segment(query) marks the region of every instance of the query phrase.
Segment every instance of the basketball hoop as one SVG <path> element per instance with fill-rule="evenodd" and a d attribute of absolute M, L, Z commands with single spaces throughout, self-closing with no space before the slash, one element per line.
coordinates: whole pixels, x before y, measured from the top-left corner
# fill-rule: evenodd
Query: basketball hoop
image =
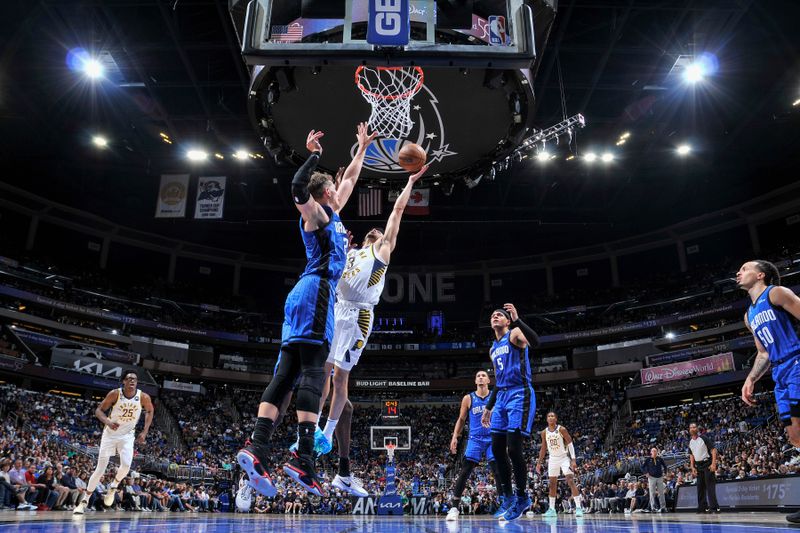
<path fill-rule="evenodd" d="M 391 443 L 387 443 L 385 447 L 386 449 L 388 460 L 390 462 L 394 462 L 394 455 L 396 447 L 396 445 Z"/>
<path fill-rule="evenodd" d="M 366 101 L 370 104 L 372 109 L 368 122 L 371 129 L 383 137 L 398 139 L 406 138 L 414 124 L 410 116 L 410 104 L 413 97 L 422 87 L 424 80 L 424 73 L 422 67 L 377 67 L 359 66 L 355 73 L 355 82 Z"/>

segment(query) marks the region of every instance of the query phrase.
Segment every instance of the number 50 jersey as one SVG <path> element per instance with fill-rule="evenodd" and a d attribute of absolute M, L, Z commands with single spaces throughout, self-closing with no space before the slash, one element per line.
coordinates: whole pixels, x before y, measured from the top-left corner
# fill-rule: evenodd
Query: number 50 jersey
<path fill-rule="evenodd" d="M 774 367 L 782 364 L 800 354 L 800 342 L 794 328 L 793 319 L 790 314 L 780 307 L 771 305 L 768 295 L 774 286 L 768 286 L 753 304 L 749 307 L 747 317 L 751 330 L 769 354 L 770 363 Z"/>

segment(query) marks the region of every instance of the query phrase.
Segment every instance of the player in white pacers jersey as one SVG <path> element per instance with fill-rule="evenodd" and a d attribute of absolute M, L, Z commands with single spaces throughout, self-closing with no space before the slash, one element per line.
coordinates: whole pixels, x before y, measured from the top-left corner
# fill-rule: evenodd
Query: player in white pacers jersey
<path fill-rule="evenodd" d="M 549 453 L 548 471 L 549 483 L 549 506 L 544 516 L 551 517 L 557 514 L 555 507 L 556 501 L 558 477 L 563 473 L 571 490 L 572 496 L 576 506 L 575 516 L 583 516 L 581 497 L 574 479 L 574 473 L 577 468 L 576 457 L 573 442 L 566 428 L 558 424 L 557 415 L 552 411 L 547 414 L 547 427 L 541 432 L 542 442 L 536 466 L 536 474 L 541 474 L 542 463 L 546 453 Z"/>
<path fill-rule="evenodd" d="M 328 441 L 332 440 L 339 419 L 348 401 L 348 385 L 350 372 L 357 363 L 366 345 L 373 326 L 375 305 L 379 302 L 384 286 L 391 255 L 395 248 L 400 223 L 414 184 L 427 171 L 427 165 L 409 177 L 407 184 L 397 199 L 384 231 L 374 228 L 368 232 L 360 249 L 353 249 L 348 252 L 344 271 L 337 286 L 337 302 L 335 306 L 335 323 L 333 341 L 325 369 L 326 375 L 333 369 L 333 392 L 324 434 Z M 350 475 L 349 454 L 350 436 L 349 417 L 345 417 L 348 426 L 336 431 L 339 457 L 338 472 L 332 483 L 334 487 L 357 496 L 368 496 L 366 490 Z"/>
<path fill-rule="evenodd" d="M 115 479 L 110 485 L 104 498 L 104 505 L 109 506 L 113 505 L 115 492 L 119 483 L 124 480 L 128 473 L 132 462 L 134 449 L 134 440 L 139 444 L 144 444 L 148 432 L 153 419 L 154 408 L 150 396 L 137 388 L 138 378 L 134 371 L 128 371 L 123 376 L 122 387 L 110 391 L 95 410 L 95 415 L 104 425 L 99 449 L 97 466 L 90 478 L 83 499 L 72 512 L 77 515 L 84 514 L 90 497 L 96 488 L 104 474 L 110 458 L 119 453 L 120 465 L 116 473 Z M 142 411 L 145 411 L 145 420 L 143 429 L 137 439 L 134 432 Z"/>

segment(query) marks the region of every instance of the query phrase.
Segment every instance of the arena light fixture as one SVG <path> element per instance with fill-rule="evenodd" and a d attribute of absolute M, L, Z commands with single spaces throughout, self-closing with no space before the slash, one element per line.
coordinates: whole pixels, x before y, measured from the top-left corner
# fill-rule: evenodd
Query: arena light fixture
<path fill-rule="evenodd" d="M 627 140 L 630 136 L 631 135 L 630 132 L 624 132 L 624 133 L 620 135 L 619 139 L 622 140 Z"/>
<path fill-rule="evenodd" d="M 205 161 L 208 157 L 208 153 L 202 150 L 196 149 L 191 149 L 187 151 L 186 156 L 190 161 L 197 162 Z"/>
<path fill-rule="evenodd" d="M 691 146 L 688 144 L 682 144 L 678 146 L 676 150 L 677 154 L 684 157 L 690 154 L 692 150 Z"/>
<path fill-rule="evenodd" d="M 108 145 L 108 140 L 104 136 L 98 135 L 96 135 L 92 137 L 92 143 L 95 147 L 100 148 L 102 149 L 107 147 Z"/>
<path fill-rule="evenodd" d="M 622 138 L 621 138 L 616 142 L 616 146 L 621 146 L 625 144 L 627 140 Z"/>
<path fill-rule="evenodd" d="M 672 332 L 668 332 L 665 334 L 665 338 L 668 339 L 674 339 L 676 335 Z"/>
<path fill-rule="evenodd" d="M 700 62 L 695 62 L 686 67 L 684 74 L 684 80 L 689 83 L 692 84 L 698 83 L 704 79 L 706 75 L 705 69 Z"/>
<path fill-rule="evenodd" d="M 797 98 L 791 105 L 795 107 L 800 106 L 800 98 Z"/>
<path fill-rule="evenodd" d="M 224 159 L 224 155 L 220 153 L 215 153 L 214 155 L 216 159 L 222 160 Z"/>
<path fill-rule="evenodd" d="M 596 161 L 598 157 L 596 153 L 592 152 L 588 152 L 588 153 L 584 155 L 584 160 L 588 163 L 592 163 Z"/>
<path fill-rule="evenodd" d="M 91 79 L 97 79 L 102 77 L 104 73 L 104 69 L 102 64 L 98 60 L 94 58 L 88 58 L 83 61 L 82 68 L 85 75 Z"/>
<path fill-rule="evenodd" d="M 539 163 L 544 163 L 550 160 L 551 156 L 550 152 L 544 151 L 540 151 L 536 156 L 537 161 L 541 162 Z"/>
<path fill-rule="evenodd" d="M 239 149 L 234 152 L 233 157 L 241 161 L 247 160 L 251 155 L 245 150 Z"/>
<path fill-rule="evenodd" d="M 614 156 L 615 155 L 610 152 L 606 152 L 602 154 L 601 159 L 604 163 L 609 163 L 613 161 L 614 160 Z"/>

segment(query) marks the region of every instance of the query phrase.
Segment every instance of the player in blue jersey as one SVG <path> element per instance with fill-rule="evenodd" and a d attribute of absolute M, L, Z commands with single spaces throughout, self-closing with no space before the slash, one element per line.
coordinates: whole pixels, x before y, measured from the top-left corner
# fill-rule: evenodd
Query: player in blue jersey
<path fill-rule="evenodd" d="M 248 484 L 267 497 L 275 496 L 276 489 L 267 469 L 268 442 L 274 430 L 281 405 L 299 378 L 296 403 L 298 419 L 298 450 L 283 467 L 284 472 L 312 494 L 322 495 L 323 491 L 315 472 L 313 456 L 314 436 L 324 378 L 323 368 L 333 335 L 336 286 L 344 268 L 346 253 L 346 231 L 339 217 L 354 188 L 361 170 L 366 149 L 375 136 L 368 134 L 366 123 L 358 125 L 357 137 L 359 148 L 337 187 L 330 175 L 314 171 L 322 153 L 321 138 L 323 133 L 312 130 L 307 136 L 307 147 L 312 154 L 294 176 L 291 186 L 294 203 L 300 214 L 299 229 L 305 247 L 307 262 L 305 269 L 286 299 L 281 349 L 277 371 L 261 397 L 256 424 L 248 445 L 237 453 L 237 461 L 248 477 Z"/>
<path fill-rule="evenodd" d="M 795 321 L 800 319 L 800 298 L 789 289 L 780 286 L 780 275 L 776 266 L 768 261 L 755 260 L 743 264 L 736 276 L 737 285 L 748 292 L 752 303 L 744 316 L 746 326 L 753 334 L 757 352 L 752 368 L 742 388 L 742 401 L 751 406 L 755 405 L 754 392 L 755 383 L 771 368 L 778 413 L 792 446 L 800 449 L 800 340 L 795 330 Z M 789 521 L 800 523 L 800 511 L 788 516 Z"/>
<path fill-rule="evenodd" d="M 530 363 L 528 357 L 528 346 L 538 346 L 538 336 L 533 329 L 521 320 L 514 305 L 507 302 L 502 309 L 497 309 L 491 314 L 490 321 L 495 337 L 490 353 L 495 373 L 496 383 L 482 417 L 482 425 L 491 429 L 492 447 L 499 477 L 498 488 L 503 490 L 503 503 L 496 516 L 501 519 L 510 521 L 519 518 L 532 504 L 526 493 L 527 469 L 523 453 L 524 439 L 530 437 L 533 425 L 535 406 L 535 397 L 532 385 Z M 515 488 L 512 493 L 511 474 L 512 468 Z"/>
<path fill-rule="evenodd" d="M 489 386 L 490 378 L 486 371 L 481 370 L 477 372 L 475 379 L 476 391 L 466 394 L 462 399 L 459 417 L 455 425 L 450 445 L 450 453 L 457 453 L 458 442 L 468 418 L 469 430 L 468 439 L 465 447 L 463 464 L 453 489 L 453 495 L 451 507 L 446 517 L 446 521 L 456 521 L 459 516 L 459 503 L 467 482 L 471 474 L 485 455 L 496 481 L 499 479 L 491 447 L 491 434 L 488 428 L 484 427 L 481 422 L 482 416 L 490 396 Z"/>

